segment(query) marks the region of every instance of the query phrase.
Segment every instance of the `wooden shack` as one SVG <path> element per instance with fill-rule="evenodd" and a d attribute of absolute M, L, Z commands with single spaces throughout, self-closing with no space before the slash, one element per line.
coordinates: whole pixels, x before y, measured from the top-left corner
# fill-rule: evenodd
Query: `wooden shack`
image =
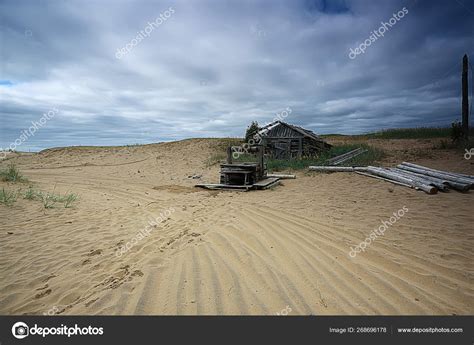
<path fill-rule="evenodd" d="M 275 121 L 259 129 L 258 136 L 262 139 L 262 143 L 265 147 L 265 153 L 269 156 L 276 159 L 286 159 L 306 157 L 316 156 L 323 151 L 328 149 L 332 146 L 326 142 L 312 131 L 298 126 L 289 124 L 281 121 Z"/>

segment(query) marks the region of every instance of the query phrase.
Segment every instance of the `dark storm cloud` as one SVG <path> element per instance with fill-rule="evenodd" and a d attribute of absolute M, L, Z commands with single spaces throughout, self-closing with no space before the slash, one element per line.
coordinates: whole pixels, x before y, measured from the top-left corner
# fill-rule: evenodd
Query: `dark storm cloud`
<path fill-rule="evenodd" d="M 0 98 L 0 146 L 6 147 L 45 112 L 56 107 L 60 112 L 18 148 L 24 150 L 67 145 L 93 145 L 144 143 L 193 137 L 241 136 L 250 121 L 268 122 L 287 107 L 293 109 L 286 121 L 313 129 L 317 133 L 358 133 L 381 128 L 447 124 L 460 116 L 460 64 L 463 53 L 473 53 L 474 4 L 465 0 L 451 1 L 412 0 L 402 1 L 229 1 L 46 1 L 7 1 L 0 2 Z M 349 58 L 350 48 L 355 49 L 404 6 L 409 12 L 354 60 Z M 170 7 L 175 11 L 119 60 L 115 54 Z"/>

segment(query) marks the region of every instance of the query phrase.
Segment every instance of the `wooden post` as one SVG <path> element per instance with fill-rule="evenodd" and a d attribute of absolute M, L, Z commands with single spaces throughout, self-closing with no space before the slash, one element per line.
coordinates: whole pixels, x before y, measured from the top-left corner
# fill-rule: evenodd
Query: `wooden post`
<path fill-rule="evenodd" d="M 469 115 L 468 94 L 468 58 L 466 53 L 463 58 L 462 79 L 462 127 L 464 138 L 468 141 L 469 133 L 469 126 L 468 119 Z"/>
<path fill-rule="evenodd" d="M 298 159 L 301 159 L 302 157 L 302 146 L 303 148 L 302 142 L 303 138 L 299 138 L 298 145 Z"/>
<path fill-rule="evenodd" d="M 289 155 L 285 158 L 288 159 L 292 159 L 292 154 L 291 147 L 292 139 L 287 139 L 287 155 Z"/>
<path fill-rule="evenodd" d="M 266 177 L 266 173 L 264 159 L 264 146 L 262 145 L 258 145 L 260 146 L 257 146 L 258 151 L 257 152 L 257 156 L 258 164 L 260 165 L 260 169 L 259 173 L 261 175 L 256 178 L 262 178 L 262 179 Z M 255 182 L 257 182 L 256 180 Z"/>
<path fill-rule="evenodd" d="M 232 148 L 230 145 L 227 149 L 227 161 L 226 159 L 227 164 L 232 164 Z"/>

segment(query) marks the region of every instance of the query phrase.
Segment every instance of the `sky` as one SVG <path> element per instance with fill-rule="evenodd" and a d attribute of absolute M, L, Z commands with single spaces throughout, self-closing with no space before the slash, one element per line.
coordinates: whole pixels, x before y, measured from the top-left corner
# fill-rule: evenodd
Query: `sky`
<path fill-rule="evenodd" d="M 444 126 L 461 117 L 461 59 L 466 52 L 474 60 L 474 0 L 394 0 L 380 1 L 358 0 L 278 0 L 248 1 L 204 0 L 168 1 L 88 0 L 76 1 L 0 0 L 0 147 L 28 151 L 37 151 L 45 148 L 78 145 L 113 145 L 140 144 L 200 137 L 241 137 L 252 120 L 264 126 L 290 108 L 284 121 L 310 129 L 319 134 L 337 133 L 354 134 L 395 127 Z"/>

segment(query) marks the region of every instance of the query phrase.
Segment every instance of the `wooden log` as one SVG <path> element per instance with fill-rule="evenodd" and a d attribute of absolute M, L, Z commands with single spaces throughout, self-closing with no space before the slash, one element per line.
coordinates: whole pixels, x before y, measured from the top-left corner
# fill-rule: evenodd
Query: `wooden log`
<path fill-rule="evenodd" d="M 367 172 L 376 175 L 383 177 L 413 186 L 418 188 L 422 190 L 428 194 L 437 194 L 437 188 L 433 186 L 422 183 L 405 177 L 385 169 L 369 166 Z"/>
<path fill-rule="evenodd" d="M 367 171 L 367 167 L 348 167 L 328 166 L 310 166 L 307 168 L 311 171 L 324 172 L 350 172 L 363 171 Z"/>
<path fill-rule="evenodd" d="M 349 156 L 339 160 L 332 164 L 334 165 L 338 165 L 350 160 L 368 151 L 366 150 L 362 150 Z"/>
<path fill-rule="evenodd" d="M 416 188 L 412 186 L 411 185 L 400 182 L 382 177 L 380 176 L 374 175 L 367 173 L 359 171 L 357 171 L 354 173 L 361 175 L 370 177 L 381 180 L 385 181 L 398 185 L 411 188 Z"/>
<path fill-rule="evenodd" d="M 467 143 L 469 136 L 469 104 L 468 97 L 469 99 L 468 88 L 468 57 L 466 53 L 463 57 L 462 76 L 462 126 L 463 136 Z"/>
<path fill-rule="evenodd" d="M 288 179 L 295 179 L 296 177 L 296 175 L 288 174 L 267 174 L 267 177 L 270 178 Z"/>
<path fill-rule="evenodd" d="M 449 187 L 445 184 L 444 184 L 442 180 L 427 176 L 423 175 L 416 174 L 411 172 L 394 168 L 389 169 L 389 170 L 406 177 L 425 184 L 435 186 L 439 190 L 444 191 L 448 191 Z"/>
<path fill-rule="evenodd" d="M 332 158 L 328 159 L 327 162 L 328 164 L 333 165 L 340 160 L 344 159 L 348 157 L 361 151 L 362 150 L 361 148 L 357 148 L 357 149 L 350 151 Z"/>
<path fill-rule="evenodd" d="M 353 153 L 357 152 L 361 150 L 361 148 L 357 148 L 357 149 L 352 150 L 348 152 L 342 154 L 328 159 L 329 164 L 330 163 L 339 159 L 347 156 Z"/>
<path fill-rule="evenodd" d="M 457 177 L 436 172 L 429 170 L 424 170 L 412 167 L 411 166 L 399 165 L 397 167 L 403 170 L 411 171 L 419 174 L 436 177 L 438 178 L 457 183 L 465 184 L 469 185 L 469 189 L 474 187 L 474 183 L 473 183 L 468 179 Z"/>
<path fill-rule="evenodd" d="M 404 172 L 415 176 L 424 178 L 424 179 L 432 181 L 436 183 L 440 183 L 444 185 L 448 186 L 456 190 L 464 192 L 468 191 L 470 189 L 470 185 L 468 184 L 464 184 L 451 181 L 447 181 L 446 179 L 442 179 L 431 176 L 424 175 L 401 169 L 397 168 L 392 169 L 399 172 Z"/>
<path fill-rule="evenodd" d="M 413 163 L 403 162 L 402 161 L 401 165 L 408 166 L 419 169 L 437 172 L 442 174 L 469 179 L 474 183 L 474 176 L 472 175 L 463 174 L 445 171 L 435 169 L 419 165 Z"/>
<path fill-rule="evenodd" d="M 418 169 L 427 172 L 433 172 L 450 177 L 458 178 L 473 179 L 474 181 L 474 176 L 466 175 L 462 176 L 461 174 L 435 169 L 412 163 L 407 162 L 403 162 L 399 165 L 401 166 L 408 167 Z"/>

